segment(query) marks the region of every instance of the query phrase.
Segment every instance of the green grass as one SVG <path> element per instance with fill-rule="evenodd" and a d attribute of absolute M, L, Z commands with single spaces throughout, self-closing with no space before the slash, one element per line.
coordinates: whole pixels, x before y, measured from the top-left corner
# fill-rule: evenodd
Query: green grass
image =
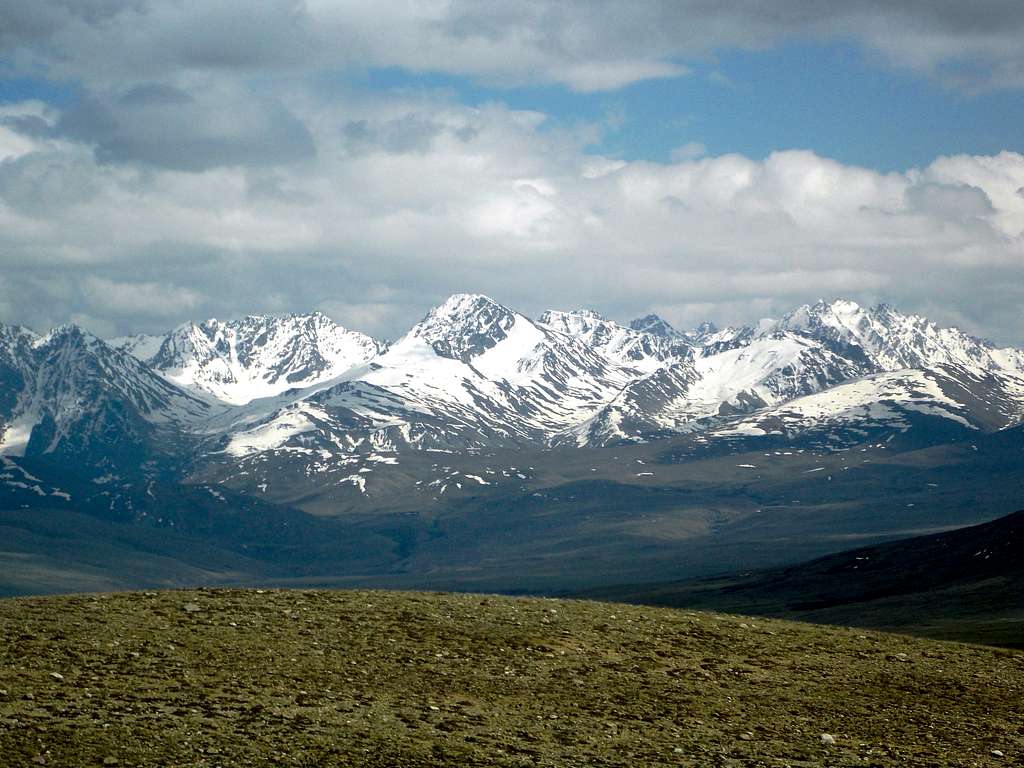
<path fill-rule="evenodd" d="M 1019 703 L 1024 695 L 1024 657 L 1010 651 L 771 620 L 600 603 L 435 593 L 203 590 L 0 600 L 0 760 L 4 765 L 125 766 L 825 766 L 1015 765 L 1024 757 Z M 821 733 L 833 734 L 835 746 L 822 745 Z"/>

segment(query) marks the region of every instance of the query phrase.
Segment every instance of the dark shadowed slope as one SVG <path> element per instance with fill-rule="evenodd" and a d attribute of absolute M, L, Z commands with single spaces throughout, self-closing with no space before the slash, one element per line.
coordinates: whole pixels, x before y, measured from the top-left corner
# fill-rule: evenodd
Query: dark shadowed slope
<path fill-rule="evenodd" d="M 842 552 L 791 567 L 748 572 L 724 578 L 613 588 L 594 593 L 604 598 L 655 605 L 712 607 L 722 610 L 795 618 L 808 621 L 898 630 L 928 636 L 1024 647 L 1024 510 L 982 525 Z"/>

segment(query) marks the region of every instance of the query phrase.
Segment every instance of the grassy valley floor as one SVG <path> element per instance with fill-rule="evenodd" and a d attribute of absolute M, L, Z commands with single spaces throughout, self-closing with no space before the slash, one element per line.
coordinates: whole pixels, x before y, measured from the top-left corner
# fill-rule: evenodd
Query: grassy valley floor
<path fill-rule="evenodd" d="M 1024 755 L 1024 655 L 1013 651 L 915 639 L 873 632 L 679 610 L 588 602 L 431 593 L 221 590 L 217 589 L 0 600 L 0 757 L 5 766 L 244 766 L 952 766 L 1020 765 Z"/>

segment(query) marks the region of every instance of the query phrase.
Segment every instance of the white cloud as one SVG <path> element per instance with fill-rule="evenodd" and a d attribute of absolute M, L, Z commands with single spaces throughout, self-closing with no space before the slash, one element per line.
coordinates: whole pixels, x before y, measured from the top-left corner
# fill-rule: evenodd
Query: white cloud
<path fill-rule="evenodd" d="M 199 172 L 98 163 L 89 145 L 56 140 L 0 165 L 0 257 L 6 286 L 0 306 L 3 319 L 42 327 L 78 315 L 119 331 L 156 330 L 187 319 L 262 311 L 306 311 L 319 307 L 358 329 L 393 338 L 451 291 L 484 291 L 530 313 L 552 306 L 594 306 L 622 319 L 654 309 L 681 323 L 699 319 L 751 321 L 821 295 L 888 301 L 911 310 L 923 309 L 1005 342 L 1024 343 L 1024 194 L 1024 157 L 1013 153 L 938 158 L 925 168 L 884 174 L 799 151 L 776 152 L 761 161 L 737 155 L 682 157 L 670 163 L 630 162 L 587 154 L 585 134 L 547 127 L 544 115 L 493 104 L 472 108 L 435 96 L 318 98 L 307 93 L 292 98 L 290 108 L 310 128 L 318 160 L 262 169 L 215 167 Z M 360 124 L 357 147 L 344 126 Z"/>
<path fill-rule="evenodd" d="M 150 3 L 127 0 L 56 3 L 33 0 L 8 0 L 0 14 L 0 55 L 29 72 L 108 83 L 134 82 L 175 72 L 290 73 L 376 66 L 461 74 L 502 85 L 560 83 L 581 91 L 614 89 L 641 80 L 687 74 L 685 61 L 710 56 L 725 48 L 762 49 L 786 40 L 853 40 L 883 55 L 888 61 L 969 90 L 1024 86 L 1024 53 L 1019 43 L 1024 29 L 1024 6 L 1014 0 L 977 0 L 971 3 L 914 0 L 888 4 L 870 0 L 810 4 L 803 0 L 775 0 L 769 9 L 757 0 L 724 3 L 701 0 L 595 0 L 585 3 L 539 0 L 510 3 L 503 0 L 418 0 L 401 4 L 357 0 L 249 0 L 243 14 L 232 0 L 190 0 Z"/>
<path fill-rule="evenodd" d="M 134 318 L 141 316 L 171 317 L 194 310 L 204 298 L 199 291 L 174 285 L 149 282 L 122 282 L 89 276 L 84 282 L 83 293 L 94 310 L 94 316 L 101 318 L 122 315 L 127 315 Z"/>

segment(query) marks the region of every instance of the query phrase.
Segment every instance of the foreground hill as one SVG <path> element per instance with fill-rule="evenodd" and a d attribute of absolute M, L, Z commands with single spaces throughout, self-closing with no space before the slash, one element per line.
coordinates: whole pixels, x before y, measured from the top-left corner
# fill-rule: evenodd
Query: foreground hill
<path fill-rule="evenodd" d="M 1012 765 L 1024 756 L 1018 706 L 1024 691 L 1024 656 L 1007 651 L 770 620 L 584 602 L 418 593 L 212 590 L 0 600 L 0 753 L 9 765 L 372 766 L 853 766 Z"/>
<path fill-rule="evenodd" d="M 982 642 L 1024 648 L 1024 510 L 985 524 L 838 553 L 793 566 L 745 573 L 730 577 L 607 589 L 594 592 L 598 597 L 665 606 L 689 606 L 784 617 L 806 621 L 904 631 L 934 637 Z"/>

